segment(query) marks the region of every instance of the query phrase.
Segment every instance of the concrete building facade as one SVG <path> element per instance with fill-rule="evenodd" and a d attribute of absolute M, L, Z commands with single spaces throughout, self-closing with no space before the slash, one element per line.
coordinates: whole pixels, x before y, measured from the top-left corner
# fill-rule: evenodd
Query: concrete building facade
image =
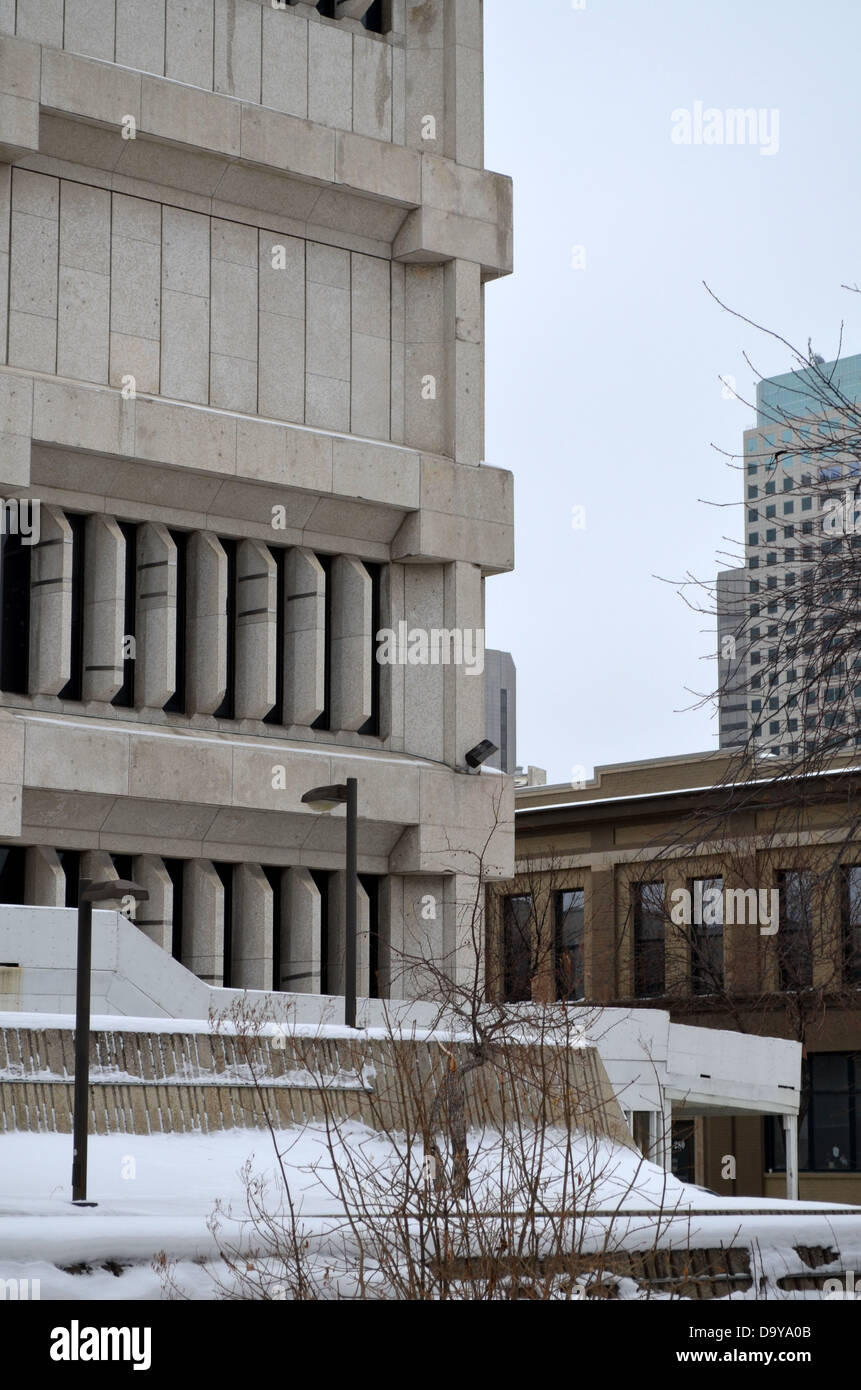
<path fill-rule="evenodd" d="M 0 901 L 52 906 L 74 905 L 78 878 L 135 877 L 150 893 L 135 915 L 138 928 L 207 984 L 337 995 L 343 990 L 344 821 L 301 805 L 306 789 L 356 776 L 359 784 L 360 994 L 410 995 L 405 959 L 420 951 L 467 970 L 457 912 L 475 896 L 475 857 L 496 825 L 482 868 L 489 878 L 512 870 L 511 786 L 502 776 L 468 775 L 463 754 L 485 736 L 484 684 L 465 664 L 377 660 L 378 629 L 483 630 L 484 579 L 513 566 L 511 475 L 483 464 L 483 285 L 512 269 L 511 182 L 483 167 L 481 0 L 385 0 L 315 5 L 228 0 L 0 0 L 0 489 L 6 509 L 0 575 Z"/>

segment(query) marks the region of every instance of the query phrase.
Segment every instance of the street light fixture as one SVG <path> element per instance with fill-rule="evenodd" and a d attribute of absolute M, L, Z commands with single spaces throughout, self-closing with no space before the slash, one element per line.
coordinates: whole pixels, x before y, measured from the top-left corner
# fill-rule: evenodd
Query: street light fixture
<path fill-rule="evenodd" d="M 314 788 L 302 795 L 301 801 L 315 811 L 327 814 L 341 804 L 346 805 L 345 980 L 345 1022 L 348 1027 L 356 1028 L 357 926 L 357 905 L 358 883 L 357 860 L 357 778 L 347 778 L 346 783 Z"/>
<path fill-rule="evenodd" d="M 78 899 L 75 1051 L 73 1131 L 72 1202 L 77 1205 L 92 1206 L 97 1204 L 87 1201 L 87 1157 L 89 1110 L 89 1065 L 92 935 L 92 904 L 129 896 L 142 901 L 148 900 L 148 890 L 131 880 L 120 879 L 99 881 L 80 879 Z"/>

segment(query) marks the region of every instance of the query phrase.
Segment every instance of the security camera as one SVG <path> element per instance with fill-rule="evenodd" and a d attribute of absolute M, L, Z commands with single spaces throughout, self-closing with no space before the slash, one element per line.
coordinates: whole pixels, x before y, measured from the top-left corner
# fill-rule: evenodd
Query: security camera
<path fill-rule="evenodd" d="M 498 751 L 497 746 L 492 743 L 489 739 L 484 739 L 468 751 L 465 755 L 465 762 L 471 768 L 476 769 L 491 756 Z"/>

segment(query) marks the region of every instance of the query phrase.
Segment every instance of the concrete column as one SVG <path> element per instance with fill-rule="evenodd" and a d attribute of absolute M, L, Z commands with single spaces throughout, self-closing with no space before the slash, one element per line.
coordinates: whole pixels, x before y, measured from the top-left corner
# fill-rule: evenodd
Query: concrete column
<path fill-rule="evenodd" d="M 446 357 L 448 365 L 445 386 L 446 422 L 446 453 L 460 463 L 476 465 L 481 462 L 484 450 L 483 423 L 483 296 L 480 265 L 462 260 L 446 262 L 444 304 Z"/>
<path fill-rule="evenodd" d="M 85 535 L 84 644 L 83 696 L 85 701 L 94 700 L 109 702 L 123 686 L 123 642 L 125 619 L 125 539 L 115 519 L 97 514 L 87 518 Z"/>
<path fill-rule="evenodd" d="M 280 950 L 280 988 L 287 991 L 316 994 L 320 992 L 321 963 L 322 903 L 320 892 L 309 870 L 301 867 L 290 867 L 282 877 L 282 920 Z"/>
<path fill-rule="evenodd" d="M 137 554 L 136 639 L 135 660 L 135 698 L 138 705 L 146 708 L 161 709 L 175 691 L 176 656 L 177 548 L 166 527 L 153 523 L 146 523 L 138 529 Z"/>
<path fill-rule="evenodd" d="M 484 649 L 484 598 L 483 581 L 479 567 L 465 562 L 455 562 L 445 567 L 445 628 L 460 634 L 463 662 L 444 666 L 445 762 L 463 766 L 465 753 L 484 737 L 485 714 Z"/>
<path fill-rule="evenodd" d="M 371 638 L 372 610 L 372 585 L 370 575 L 360 560 L 350 556 L 337 556 L 332 564 L 331 711 L 331 726 L 333 730 L 358 730 L 372 713 L 372 664 L 374 657 Z"/>
<path fill-rule="evenodd" d="M 483 51 L 482 0 L 445 0 L 444 51 L 445 112 L 444 153 L 459 164 L 478 169 L 482 168 L 484 159 L 483 134 Z"/>
<path fill-rule="evenodd" d="M 786 1197 L 790 1200 L 798 1200 L 798 1117 L 794 1114 L 782 1116 L 783 1121 L 786 1161 Z"/>
<path fill-rule="evenodd" d="M 183 964 L 207 984 L 221 987 L 223 980 L 225 895 L 222 882 L 212 863 L 207 860 L 192 860 L 185 865 L 183 925 Z"/>
<path fill-rule="evenodd" d="M 173 918 L 173 882 L 161 858 L 154 855 L 141 855 L 133 859 L 133 879 L 149 892 L 148 900 L 139 902 L 136 912 L 136 924 L 144 934 L 169 954 L 172 950 Z"/>
<path fill-rule="evenodd" d="M 235 904 L 232 943 L 232 978 L 234 986 L 239 988 L 267 990 L 271 988 L 272 975 L 273 921 L 273 889 L 261 866 L 250 864 L 240 864 L 235 872 L 234 900 Z"/>
<path fill-rule="evenodd" d="M 40 541 L 33 549 L 31 572 L 29 659 L 29 689 L 31 694 L 57 695 L 69 680 L 71 672 L 71 638 L 73 543 L 72 529 L 61 510 L 42 504 L 40 512 Z"/>
<path fill-rule="evenodd" d="M 330 920 L 328 926 L 328 989 L 330 994 L 341 995 L 345 994 L 345 931 L 346 875 L 343 871 L 332 875 L 330 901 Z M 356 989 L 357 997 L 364 998 L 368 997 L 369 978 L 370 902 L 360 882 L 357 891 L 357 974 Z"/>
<path fill-rule="evenodd" d="M 325 623 L 326 573 L 312 551 L 297 547 L 288 552 L 285 570 L 285 634 L 284 667 L 285 723 L 309 726 L 320 716 L 325 706 L 325 658 L 326 640 Z"/>
<path fill-rule="evenodd" d="M 25 900 L 28 905 L 60 907 L 65 907 L 66 889 L 65 875 L 55 849 L 45 846 L 27 847 L 25 858 Z"/>
<path fill-rule="evenodd" d="M 237 587 L 236 678 L 235 712 L 237 718 L 260 719 L 273 707 L 276 697 L 276 665 L 277 571 L 275 562 L 268 548 L 261 542 L 245 539 L 237 546 Z"/>
<path fill-rule="evenodd" d="M 382 880 L 380 894 L 379 987 L 381 997 L 398 999 L 417 998 L 427 989 L 428 981 L 422 969 L 422 962 L 427 959 L 441 959 L 444 949 L 446 903 L 445 880 L 442 876 L 430 876 L 389 874 Z"/>
<path fill-rule="evenodd" d="M 228 565 L 226 552 L 215 535 L 199 531 L 190 538 L 188 550 L 189 582 L 187 651 L 188 662 L 187 673 L 188 708 L 190 713 L 212 714 L 225 698 L 227 679 L 227 597 Z"/>

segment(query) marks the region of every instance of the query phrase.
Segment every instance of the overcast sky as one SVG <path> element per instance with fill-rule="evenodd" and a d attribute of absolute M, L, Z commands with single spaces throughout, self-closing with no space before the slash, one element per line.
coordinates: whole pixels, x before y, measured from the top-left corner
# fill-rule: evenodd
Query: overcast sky
<path fill-rule="evenodd" d="M 844 356 L 861 350 L 861 297 L 840 288 L 861 281 L 861 81 L 861 6 L 850 0 L 740 0 L 585 0 L 585 10 L 566 0 L 485 0 L 486 165 L 515 179 L 515 272 L 487 286 L 487 461 L 515 474 L 516 571 L 487 584 L 487 645 L 511 650 L 518 668 L 518 762 L 544 766 L 550 781 L 568 781 L 574 768 L 716 748 L 716 717 L 689 693 L 715 687 L 713 624 L 686 606 L 671 583 L 688 573 L 710 581 L 742 538 L 741 477 L 714 447 L 738 454 L 753 410 L 724 394 L 719 378 L 734 378 L 740 396 L 752 401 L 755 379 L 743 356 L 746 351 L 762 376 L 793 368 L 790 352 L 722 311 L 708 298 L 703 281 L 734 308 L 831 360 L 844 322 Z M 720 112 L 741 107 L 762 110 L 755 146 L 673 142 L 696 102 Z M 585 507 L 585 530 L 572 527 L 574 507 Z"/>

